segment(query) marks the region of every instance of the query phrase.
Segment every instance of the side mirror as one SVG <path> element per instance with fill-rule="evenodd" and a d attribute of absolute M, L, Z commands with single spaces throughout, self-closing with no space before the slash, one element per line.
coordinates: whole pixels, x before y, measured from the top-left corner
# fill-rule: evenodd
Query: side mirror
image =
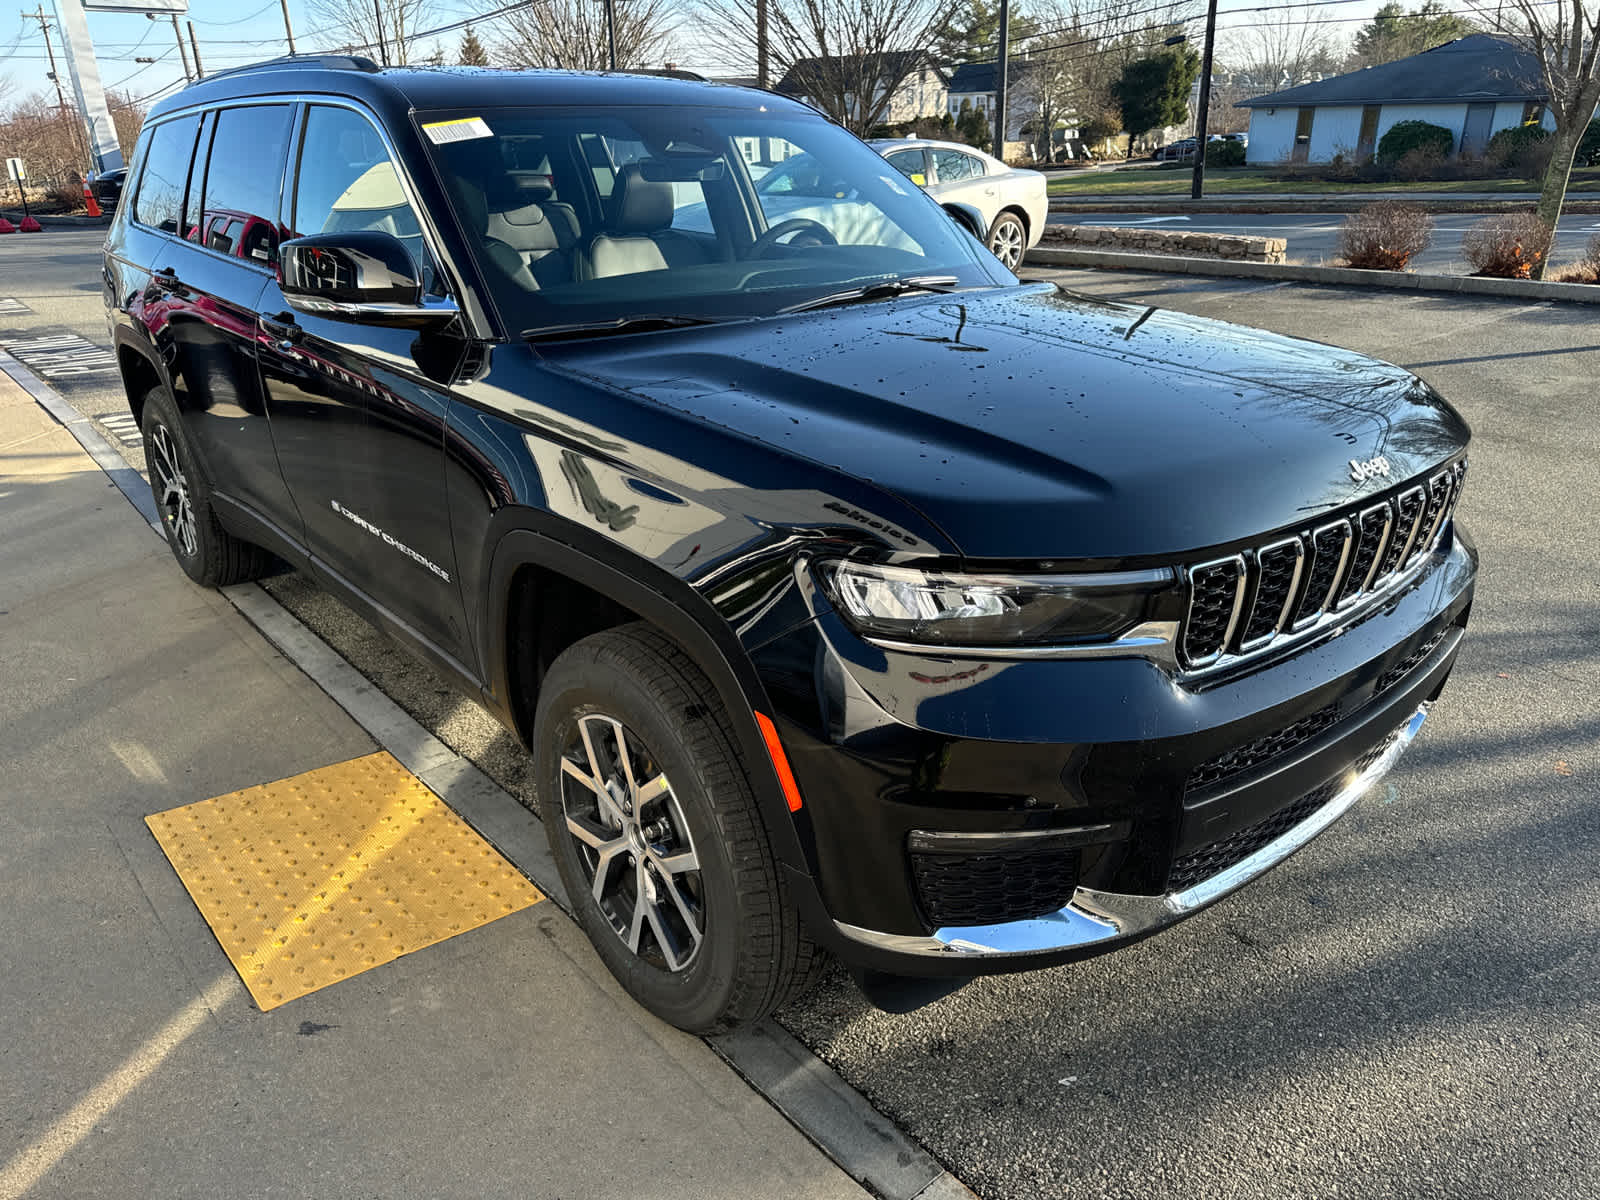
<path fill-rule="evenodd" d="M 987 227 L 979 210 L 973 206 L 956 202 L 951 202 L 944 205 L 945 210 L 958 225 L 982 242 L 987 232 Z"/>
<path fill-rule="evenodd" d="M 394 235 L 377 231 L 355 231 L 302 237 L 283 242 L 279 249 L 279 280 L 284 299 L 290 308 L 311 315 L 366 324 L 411 328 L 422 328 L 442 324 L 459 314 L 454 302 L 425 298 L 417 267 L 403 244 Z"/>

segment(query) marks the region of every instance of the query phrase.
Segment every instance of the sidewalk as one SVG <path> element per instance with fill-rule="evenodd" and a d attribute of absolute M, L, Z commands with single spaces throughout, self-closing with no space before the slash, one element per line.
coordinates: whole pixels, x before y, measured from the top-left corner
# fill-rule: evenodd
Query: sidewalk
<path fill-rule="evenodd" d="M 703 1044 L 648 1017 L 618 989 L 571 921 L 546 901 L 264 1013 L 257 1009 L 143 821 L 146 815 L 371 753 L 374 741 L 216 593 L 190 585 L 158 538 L 68 432 L 0 371 L 0 662 L 0 806 L 9 834 L 0 844 L 0 1200 L 16 1197 L 584 1197 L 841 1197 L 866 1195 Z"/>

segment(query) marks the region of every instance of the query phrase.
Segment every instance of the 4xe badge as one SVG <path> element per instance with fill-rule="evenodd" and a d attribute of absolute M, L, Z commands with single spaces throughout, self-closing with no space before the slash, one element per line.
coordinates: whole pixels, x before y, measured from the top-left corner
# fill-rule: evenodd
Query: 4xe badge
<path fill-rule="evenodd" d="M 1391 469 L 1385 457 L 1380 455 L 1365 461 L 1355 460 L 1350 460 L 1349 465 L 1353 481 L 1357 483 L 1363 483 L 1375 477 L 1380 476 L 1388 477 L 1391 473 Z"/>

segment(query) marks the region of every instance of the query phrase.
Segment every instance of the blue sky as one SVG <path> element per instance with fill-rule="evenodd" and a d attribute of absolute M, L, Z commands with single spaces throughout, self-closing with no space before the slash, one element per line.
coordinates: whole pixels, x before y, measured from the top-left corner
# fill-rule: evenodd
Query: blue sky
<path fill-rule="evenodd" d="M 161 94 L 182 83 L 182 72 L 169 18 L 163 16 L 153 21 L 141 15 L 88 13 L 88 21 L 105 85 L 143 97 Z M 287 49 L 279 0 L 192 0 L 187 20 L 194 21 L 204 67 L 213 70 L 283 54 Z M 10 78 L 12 101 L 31 92 L 50 89 L 44 45 L 37 21 L 21 19 L 14 4 L 0 18 L 0 78 Z M 1330 21 L 1326 28 L 1346 38 L 1380 6 L 1381 0 L 1338 0 L 1326 4 L 1304 5 L 1282 15 Z M 1283 4 L 1285 0 L 1223 0 L 1219 22 L 1219 45 L 1227 38 L 1229 30 L 1242 30 L 1263 17 L 1250 10 Z M 318 36 L 318 24 L 302 0 L 288 0 L 299 51 L 304 52 L 334 44 L 332 35 Z M 498 6 L 496 0 L 440 0 L 432 24 L 443 25 Z M 707 49 L 695 45 L 692 35 L 680 36 L 674 58 L 684 67 L 713 73 L 722 70 Z M 455 31 L 442 39 L 448 60 L 453 59 L 461 34 Z M 480 36 L 492 41 L 493 21 L 478 26 Z M 135 63 L 139 55 L 158 58 L 152 65 Z M 54 21 L 53 5 L 46 0 L 45 13 Z M 61 46 L 52 31 L 58 55 Z"/>

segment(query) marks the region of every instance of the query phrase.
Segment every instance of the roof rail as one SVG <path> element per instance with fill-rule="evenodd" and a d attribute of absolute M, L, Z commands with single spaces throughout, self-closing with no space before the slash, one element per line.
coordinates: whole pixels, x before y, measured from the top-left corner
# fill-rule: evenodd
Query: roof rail
<path fill-rule="evenodd" d="M 375 74 L 381 70 L 378 64 L 363 56 L 327 54 L 309 54 L 305 55 L 287 55 L 207 73 L 202 82 L 217 78 L 257 71 L 296 68 L 309 68 L 329 70 L 349 70 Z"/>

